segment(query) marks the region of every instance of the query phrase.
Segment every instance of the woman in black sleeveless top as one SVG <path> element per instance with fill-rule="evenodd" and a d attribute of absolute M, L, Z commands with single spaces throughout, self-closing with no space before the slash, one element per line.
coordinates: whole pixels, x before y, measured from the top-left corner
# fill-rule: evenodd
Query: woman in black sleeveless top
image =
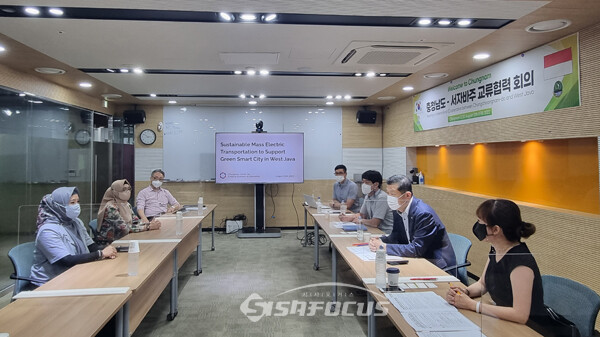
<path fill-rule="evenodd" d="M 482 276 L 479 281 L 466 288 L 460 287 L 451 287 L 446 296 L 447 301 L 458 308 L 471 310 L 487 315 L 523 324 L 527 324 L 545 335 L 550 335 L 541 329 L 539 322 L 546 322 L 547 314 L 543 301 L 543 292 L 541 276 L 536 262 L 525 243 L 520 242 L 521 238 L 527 238 L 535 232 L 535 225 L 522 221 L 519 208 L 514 202 L 502 199 L 484 201 L 478 208 L 476 212 L 478 220 L 473 227 L 473 232 L 479 240 L 489 242 L 491 246 L 489 257 Z M 495 305 L 481 302 L 473 299 L 481 296 L 488 291 Z"/>

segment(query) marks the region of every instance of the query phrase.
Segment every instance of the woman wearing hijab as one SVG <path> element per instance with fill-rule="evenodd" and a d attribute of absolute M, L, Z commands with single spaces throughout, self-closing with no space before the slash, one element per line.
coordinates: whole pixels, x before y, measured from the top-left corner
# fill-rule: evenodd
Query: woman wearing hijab
<path fill-rule="evenodd" d="M 76 264 L 85 263 L 106 258 L 115 258 L 117 253 L 115 248 L 111 246 L 103 247 L 94 243 L 88 234 L 82 222 L 78 217 L 80 213 L 79 194 L 77 187 L 61 187 L 44 196 L 39 205 L 38 212 L 37 226 L 38 226 L 31 272 L 32 283 L 38 287 Z"/>
<path fill-rule="evenodd" d="M 96 242 L 106 243 L 110 243 L 121 238 L 131 232 L 138 232 L 160 228 L 160 223 L 157 219 L 141 226 L 132 225 L 139 222 L 139 218 L 134 213 L 131 206 L 128 202 L 131 195 L 131 187 L 129 183 L 126 179 L 114 181 L 106 191 L 103 197 L 98 214 L 98 222 Z"/>

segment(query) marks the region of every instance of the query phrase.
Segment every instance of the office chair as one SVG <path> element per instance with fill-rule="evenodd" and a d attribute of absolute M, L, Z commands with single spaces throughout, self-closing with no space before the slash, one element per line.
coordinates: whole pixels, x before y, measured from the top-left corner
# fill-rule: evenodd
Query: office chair
<path fill-rule="evenodd" d="M 92 219 L 89 224 L 89 227 L 91 231 L 91 237 L 94 241 L 96 237 L 98 232 L 97 231 L 97 219 Z"/>
<path fill-rule="evenodd" d="M 457 234 L 452 233 L 448 233 L 449 238 L 455 253 L 457 265 L 448 267 L 443 270 L 452 273 L 453 271 L 457 274 L 453 276 L 455 276 L 464 284 L 468 286 L 467 266 L 470 266 L 471 264 L 467 259 L 468 253 L 472 245 L 471 241 L 465 237 Z"/>
<path fill-rule="evenodd" d="M 592 336 L 594 333 L 595 321 L 600 309 L 600 296 L 585 285 L 569 279 L 552 275 L 542 275 L 542 279 L 544 295 L 544 304 L 552 309 L 572 322 L 576 325 L 582 337 Z"/>
<path fill-rule="evenodd" d="M 27 286 L 29 285 L 32 280 L 30 277 L 31 273 L 31 269 L 33 262 L 33 253 L 35 246 L 35 242 L 27 242 L 18 245 L 10 249 L 8 253 L 8 256 L 14 268 L 14 273 L 10 274 L 10 279 L 14 279 L 15 281 L 13 292 L 13 297 L 23 290 Z"/>

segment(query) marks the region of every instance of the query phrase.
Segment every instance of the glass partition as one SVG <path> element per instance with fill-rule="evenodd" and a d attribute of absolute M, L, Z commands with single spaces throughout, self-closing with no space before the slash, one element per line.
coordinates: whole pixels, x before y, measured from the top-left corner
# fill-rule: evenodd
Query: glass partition
<path fill-rule="evenodd" d="M 122 162 L 133 162 L 133 160 L 123 160 L 124 155 L 133 155 L 133 145 L 126 144 L 129 136 L 123 131 L 124 125 L 119 122 L 116 142 L 113 138 L 113 120 L 110 116 L 87 110 L 54 102 L 25 93 L 21 93 L 0 87 L 0 192 L 0 213 L 2 217 L 0 224 L 0 292 L 10 287 L 15 282 L 8 277 L 13 271 L 13 266 L 7 257 L 9 250 L 19 244 L 35 240 L 37 211 L 39 203 L 43 196 L 62 186 L 76 186 L 79 190 L 82 209 L 80 219 L 87 225 L 91 219 L 96 218 L 97 210 L 103 194 L 114 178 L 125 177 L 133 181 L 133 171 L 124 174 Z M 119 154 L 118 158 L 114 158 L 115 152 Z"/>

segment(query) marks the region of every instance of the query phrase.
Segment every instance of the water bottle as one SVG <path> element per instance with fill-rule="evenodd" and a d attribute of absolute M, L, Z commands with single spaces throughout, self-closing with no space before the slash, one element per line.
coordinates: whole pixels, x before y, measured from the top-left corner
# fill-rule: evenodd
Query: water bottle
<path fill-rule="evenodd" d="M 175 225 L 176 235 L 182 235 L 183 229 L 183 216 L 181 211 L 178 211 L 176 214 L 176 221 Z"/>
<path fill-rule="evenodd" d="M 364 238 L 364 232 L 362 226 L 362 219 L 360 215 L 358 216 L 357 233 L 357 237 L 358 241 L 362 242 Z"/>
<path fill-rule="evenodd" d="M 424 176 L 422 172 L 419 172 L 419 184 L 423 185 L 424 183 Z"/>
<path fill-rule="evenodd" d="M 340 205 L 340 213 L 343 214 L 341 215 L 346 214 L 347 208 L 347 206 L 344 200 L 343 199 Z"/>
<path fill-rule="evenodd" d="M 128 275 L 130 276 L 134 276 L 138 275 L 139 259 L 139 245 L 138 241 L 134 240 L 133 240 L 129 242 L 128 257 Z"/>
<path fill-rule="evenodd" d="M 381 288 L 386 288 L 386 253 L 382 245 L 380 245 L 376 252 L 376 277 L 375 281 L 376 287 Z"/>
<path fill-rule="evenodd" d="M 203 207 L 204 203 L 203 201 L 203 197 L 199 197 L 198 200 L 198 215 L 202 216 L 203 214 Z"/>

